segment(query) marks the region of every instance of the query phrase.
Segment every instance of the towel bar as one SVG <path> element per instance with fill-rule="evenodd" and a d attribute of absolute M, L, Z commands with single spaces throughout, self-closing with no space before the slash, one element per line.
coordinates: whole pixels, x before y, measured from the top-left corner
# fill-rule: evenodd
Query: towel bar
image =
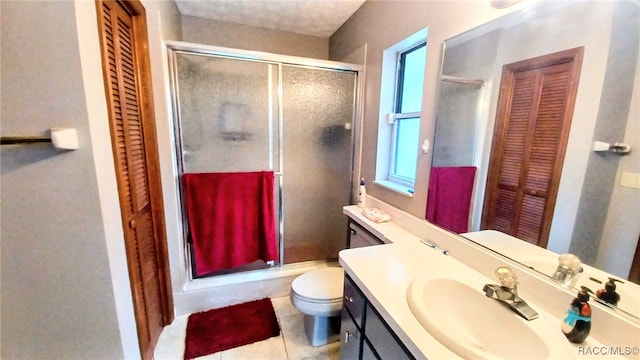
<path fill-rule="evenodd" d="M 50 131 L 52 136 L 7 136 L 0 137 L 0 145 L 14 145 L 23 144 L 46 143 L 52 143 L 53 147 L 58 149 L 73 150 L 78 149 L 79 147 L 77 132 L 76 128 L 52 128 Z"/>
<path fill-rule="evenodd" d="M 9 136 L 7 137 L 0 137 L 0 145 L 11 145 L 20 144 L 43 143 L 52 143 L 51 137 L 40 136 L 22 137 L 17 136 L 13 137 Z"/>

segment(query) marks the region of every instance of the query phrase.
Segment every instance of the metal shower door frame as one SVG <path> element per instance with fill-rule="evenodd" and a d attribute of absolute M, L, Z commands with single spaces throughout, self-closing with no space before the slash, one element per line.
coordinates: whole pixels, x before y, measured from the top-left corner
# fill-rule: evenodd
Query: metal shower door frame
<path fill-rule="evenodd" d="M 182 236 L 180 240 L 184 254 L 184 270 L 188 276 L 188 281 L 193 281 L 192 261 L 188 241 L 188 220 L 183 199 L 183 191 L 181 179 L 184 167 L 180 113 L 179 88 L 177 69 L 177 55 L 183 54 L 235 60 L 258 62 L 263 63 L 277 67 L 277 93 L 275 97 L 277 101 L 278 151 L 278 161 L 279 169 L 272 169 L 277 177 L 276 184 L 278 188 L 278 233 L 277 237 L 279 252 L 279 268 L 284 267 L 284 242 L 283 179 L 283 138 L 284 121 L 282 71 L 284 65 L 331 71 L 340 71 L 355 73 L 354 88 L 353 124 L 351 158 L 351 203 L 355 198 L 360 171 L 362 124 L 362 108 L 363 100 L 364 70 L 363 65 L 253 51 L 174 41 L 165 43 L 167 53 L 170 100 L 171 108 L 169 112 L 173 117 L 173 135 L 176 177 L 181 216 L 182 220 L 180 224 Z M 277 148 L 272 143 L 274 134 L 270 134 L 269 139 L 270 144 L 269 165 L 274 168 L 273 149 Z M 274 94 L 270 93 L 273 86 L 270 82 L 269 87 L 269 107 L 274 106 Z M 273 130 L 273 109 L 269 111 L 269 132 Z M 269 74 L 269 82 L 273 81 L 270 69 Z"/>

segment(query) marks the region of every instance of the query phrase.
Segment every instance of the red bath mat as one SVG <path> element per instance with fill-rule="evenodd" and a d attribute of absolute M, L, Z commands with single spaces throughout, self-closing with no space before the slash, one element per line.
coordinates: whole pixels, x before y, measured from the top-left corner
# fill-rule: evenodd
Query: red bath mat
<path fill-rule="evenodd" d="M 279 335 L 280 330 L 271 300 L 266 298 L 223 308 L 210 310 L 193 314 L 189 316 L 187 324 L 184 359 L 191 359 L 267 339 Z"/>

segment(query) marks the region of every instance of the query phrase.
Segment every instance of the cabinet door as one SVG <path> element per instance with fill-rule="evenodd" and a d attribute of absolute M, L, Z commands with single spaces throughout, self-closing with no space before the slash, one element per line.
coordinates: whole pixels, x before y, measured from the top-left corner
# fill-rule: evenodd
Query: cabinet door
<path fill-rule="evenodd" d="M 362 360 L 379 360 L 379 359 L 371 347 L 370 343 L 365 339 L 363 339 L 362 352 Z"/>
<path fill-rule="evenodd" d="M 361 329 L 363 324 L 363 319 L 365 302 L 365 298 L 364 296 L 357 287 L 348 276 L 345 276 L 344 284 L 344 288 L 343 307 L 347 309 L 350 313 L 354 320 L 357 326 Z"/>
<path fill-rule="evenodd" d="M 348 244 L 349 248 L 355 248 L 376 245 L 383 244 L 384 242 L 372 234 L 361 226 L 354 222 L 350 222 L 349 227 L 349 240 Z"/>
<path fill-rule="evenodd" d="M 341 320 L 340 358 L 344 360 L 355 360 L 359 359 L 360 348 L 361 344 L 361 335 L 357 327 L 345 307 L 343 306 Z"/>
<path fill-rule="evenodd" d="M 392 359 L 396 360 L 405 359 L 412 359 L 408 352 L 380 317 L 370 304 L 367 303 L 365 328 L 364 332 L 366 339 L 368 339 L 376 353 L 378 354 L 381 359 Z"/>

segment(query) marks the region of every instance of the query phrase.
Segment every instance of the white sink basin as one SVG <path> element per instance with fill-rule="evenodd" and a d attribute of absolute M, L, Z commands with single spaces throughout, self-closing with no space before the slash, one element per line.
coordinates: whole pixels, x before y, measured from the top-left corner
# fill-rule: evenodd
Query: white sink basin
<path fill-rule="evenodd" d="M 469 279 L 460 277 L 435 278 L 431 275 L 422 275 L 413 280 L 408 289 L 407 298 L 410 309 L 422 326 L 436 339 L 452 351 L 464 358 L 483 359 L 508 359 L 529 358 L 533 359 L 568 358 L 567 340 L 560 331 L 560 323 L 549 324 L 549 319 L 541 317 L 531 321 L 527 321 L 494 299 L 486 297 L 482 289 L 483 283 L 474 278 Z"/>

